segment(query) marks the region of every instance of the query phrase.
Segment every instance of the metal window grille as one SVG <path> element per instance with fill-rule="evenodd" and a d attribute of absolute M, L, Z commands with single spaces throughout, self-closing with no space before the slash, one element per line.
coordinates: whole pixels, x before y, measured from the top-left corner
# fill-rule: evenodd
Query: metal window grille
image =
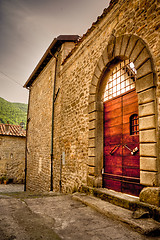
<path fill-rule="evenodd" d="M 130 135 L 137 135 L 139 132 L 139 124 L 138 115 L 137 114 L 133 114 L 132 116 L 131 114 L 130 121 Z"/>
<path fill-rule="evenodd" d="M 137 73 L 135 68 L 133 62 L 130 62 L 130 60 L 126 60 L 124 61 L 119 63 L 113 70 L 110 75 L 108 82 L 107 82 L 104 94 L 104 99 L 102 100 L 106 101 L 111 99 L 128 91 L 134 88 L 135 88 L 135 83 L 136 73 Z"/>

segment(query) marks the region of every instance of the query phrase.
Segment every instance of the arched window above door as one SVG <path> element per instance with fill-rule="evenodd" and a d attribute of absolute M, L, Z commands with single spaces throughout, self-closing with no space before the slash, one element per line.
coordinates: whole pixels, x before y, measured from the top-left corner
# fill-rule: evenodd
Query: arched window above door
<path fill-rule="evenodd" d="M 109 79 L 105 88 L 104 97 L 104 102 L 124 93 L 134 88 L 135 88 L 135 80 L 137 71 L 136 70 L 133 63 L 128 60 L 124 60 L 126 61 L 121 62 L 117 65 L 114 68 L 111 73 L 109 77 Z"/>

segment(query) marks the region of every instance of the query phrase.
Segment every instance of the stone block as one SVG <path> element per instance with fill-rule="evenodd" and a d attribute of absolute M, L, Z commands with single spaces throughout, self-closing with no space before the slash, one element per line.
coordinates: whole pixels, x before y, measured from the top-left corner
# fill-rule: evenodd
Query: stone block
<path fill-rule="evenodd" d="M 153 129 L 157 127 L 156 126 L 155 115 L 151 116 L 143 117 L 139 118 L 139 130 Z"/>
<path fill-rule="evenodd" d="M 139 105 L 139 117 L 151 115 L 154 115 L 155 113 L 155 103 L 153 102 L 149 102 L 151 103 L 147 103 L 145 104 Z"/>
<path fill-rule="evenodd" d="M 138 39 L 137 37 L 133 36 L 131 36 L 126 50 L 125 55 L 126 58 L 130 58 L 130 55 Z"/>
<path fill-rule="evenodd" d="M 140 157 L 140 170 L 149 171 L 157 171 L 157 158 L 149 157 Z"/>
<path fill-rule="evenodd" d="M 143 202 L 160 207 L 160 187 L 148 187 L 144 188 L 141 192 L 139 196 L 140 201 Z"/>
<path fill-rule="evenodd" d="M 96 146 L 95 142 L 95 138 L 90 138 L 92 139 L 89 139 L 88 143 L 88 147 L 95 147 Z"/>
<path fill-rule="evenodd" d="M 87 176 L 87 186 L 92 187 L 93 187 L 94 183 L 94 176 Z M 88 173 L 89 175 L 89 171 L 88 169 Z"/>
<path fill-rule="evenodd" d="M 123 37 L 121 36 L 122 37 L 117 37 L 116 39 L 114 51 L 114 57 L 120 56 L 121 45 L 122 43 Z"/>
<path fill-rule="evenodd" d="M 89 97 L 88 102 L 91 103 L 96 101 L 96 95 L 94 94 L 90 94 Z"/>
<path fill-rule="evenodd" d="M 95 157 L 96 153 L 95 155 L 95 148 L 88 148 L 88 156 L 91 157 Z"/>
<path fill-rule="evenodd" d="M 145 143 L 150 142 L 156 142 L 156 129 L 146 129 L 148 130 L 143 130 L 139 132 L 139 140 L 142 144 L 142 142 L 147 142 Z"/>
<path fill-rule="evenodd" d="M 144 143 L 140 143 L 140 154 L 141 156 L 156 157 L 157 155 L 157 144 L 155 143 L 146 143 L 148 144 Z"/>
<path fill-rule="evenodd" d="M 144 48 L 138 57 L 134 62 L 135 68 L 138 69 L 142 64 L 144 62 L 151 57 L 149 56 L 148 51 L 146 48 Z"/>
<path fill-rule="evenodd" d="M 98 66 L 98 64 L 95 69 L 94 75 L 99 79 L 101 75 L 101 71 Z"/>
<path fill-rule="evenodd" d="M 114 58 L 113 57 L 115 43 L 115 36 L 110 36 L 110 40 L 107 46 L 107 50 L 109 62 L 110 61 Z"/>
<path fill-rule="evenodd" d="M 150 88 L 152 89 L 149 89 L 145 91 L 139 93 L 138 96 L 138 103 L 141 104 L 142 104 L 156 100 L 155 99 L 155 88 Z"/>
<path fill-rule="evenodd" d="M 96 110 L 95 112 L 89 113 L 89 121 L 95 120 L 97 116 Z"/>
<path fill-rule="evenodd" d="M 99 79 L 94 75 L 92 79 L 92 85 L 97 86 Z"/>
<path fill-rule="evenodd" d="M 96 94 L 96 86 L 95 86 L 91 84 L 89 89 L 89 93 L 92 94 Z"/>
<path fill-rule="evenodd" d="M 140 174 L 140 184 L 147 186 L 156 186 L 157 182 L 157 173 L 155 172 L 142 171 L 141 169 Z"/>
<path fill-rule="evenodd" d="M 102 177 L 101 176 L 99 177 L 95 177 L 93 185 L 93 187 L 100 188 L 102 188 Z"/>
<path fill-rule="evenodd" d="M 149 74 L 148 75 L 141 78 L 142 79 L 137 79 L 136 82 L 136 90 L 137 92 L 141 92 L 150 88 L 154 86 L 155 85 L 154 82 L 154 78 L 153 73 Z"/>
<path fill-rule="evenodd" d="M 90 113 L 96 111 L 96 102 L 93 102 L 89 104 L 88 109 L 89 114 Z"/>
<path fill-rule="evenodd" d="M 149 60 L 144 63 L 141 67 L 137 69 L 137 80 L 139 78 L 143 78 L 141 77 L 148 75 L 146 74 L 152 73 L 153 69 L 152 71 L 152 66 L 150 58 Z"/>
<path fill-rule="evenodd" d="M 95 157 L 93 157 L 89 156 L 88 159 L 88 165 L 90 166 L 94 166 L 95 164 Z"/>
<path fill-rule="evenodd" d="M 102 56 L 99 58 L 98 65 L 98 66 L 101 72 L 104 70 L 105 66 L 105 64 L 104 64 Z"/>
<path fill-rule="evenodd" d="M 96 121 L 94 120 L 92 121 L 90 121 L 89 124 L 89 129 L 92 130 L 90 129 L 95 129 L 96 125 Z"/>
<path fill-rule="evenodd" d="M 90 165 L 88 168 L 88 174 L 90 175 L 94 175 L 95 170 L 94 166 L 91 167 Z"/>
<path fill-rule="evenodd" d="M 129 35 L 125 35 L 124 34 L 122 43 L 121 47 L 120 56 L 124 56 L 125 55 L 126 47 L 127 47 L 130 36 Z"/>
<path fill-rule="evenodd" d="M 89 130 L 89 138 L 95 138 L 95 129 L 91 129 L 93 130 Z"/>
<path fill-rule="evenodd" d="M 133 63 L 135 60 L 138 56 L 144 47 L 144 45 L 139 39 L 138 41 L 130 56 L 130 59 Z"/>
<path fill-rule="evenodd" d="M 105 48 L 102 55 L 105 66 L 107 65 L 109 61 L 108 57 L 107 48 Z"/>

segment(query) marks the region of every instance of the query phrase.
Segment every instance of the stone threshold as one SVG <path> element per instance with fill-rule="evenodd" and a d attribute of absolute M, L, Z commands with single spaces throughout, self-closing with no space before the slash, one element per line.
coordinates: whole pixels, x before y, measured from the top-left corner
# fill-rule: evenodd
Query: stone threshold
<path fill-rule="evenodd" d="M 160 236 L 160 223 L 156 221 L 151 218 L 147 218 L 135 219 L 133 217 L 133 213 L 132 211 L 118 206 L 110 203 L 99 198 L 95 197 L 92 195 L 88 195 L 84 193 L 79 193 L 77 192 L 72 195 L 72 199 L 78 201 L 79 201 L 88 206 L 99 212 L 107 217 L 111 218 L 111 219 L 119 221 L 126 225 L 130 227 L 135 231 L 147 236 L 151 236 L 155 237 L 156 236 Z"/>
<path fill-rule="evenodd" d="M 88 206 L 89 206 L 108 217 L 126 224 L 133 229 L 138 232 L 145 235 L 150 236 L 160 236 L 160 222 L 157 221 L 160 220 L 160 208 L 147 204 L 140 202 L 138 197 L 136 197 L 126 194 L 121 193 L 106 189 L 100 188 L 95 188 L 84 186 L 83 185 L 80 193 L 77 192 L 72 195 L 73 199 L 81 202 Z"/>
<path fill-rule="evenodd" d="M 73 194 L 73 199 L 80 201 L 89 206 L 93 208 L 107 216 L 120 221 L 127 224 L 139 233 L 152 236 L 160 236 L 160 208 L 153 205 L 147 204 L 139 201 L 139 197 L 137 197 L 122 193 L 107 189 L 101 188 L 94 188 L 83 185 L 81 189 L 81 193 L 77 193 Z"/>
<path fill-rule="evenodd" d="M 90 187 L 83 185 L 80 191 L 89 195 L 92 195 L 108 202 L 121 207 L 132 211 L 136 211 L 140 209 L 144 211 L 144 212 L 148 212 L 150 218 L 152 218 L 157 221 L 160 222 L 160 207 L 139 201 L 139 197 L 134 196 L 108 189 L 104 188 L 96 188 Z"/>

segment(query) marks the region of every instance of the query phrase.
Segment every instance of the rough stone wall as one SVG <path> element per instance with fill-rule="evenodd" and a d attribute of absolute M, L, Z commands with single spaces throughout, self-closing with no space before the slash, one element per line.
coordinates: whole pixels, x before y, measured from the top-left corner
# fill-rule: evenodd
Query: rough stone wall
<path fill-rule="evenodd" d="M 147 45 L 152 55 L 155 66 L 157 82 L 159 87 L 159 66 L 160 66 L 159 43 L 159 7 L 160 3 L 156 0 L 119 0 L 112 8 L 105 17 L 101 19 L 97 24 L 92 27 L 93 30 L 88 32 L 82 39 L 70 56 L 62 66 L 60 64 L 64 58 L 62 50 L 59 54 L 59 64 L 57 76 L 56 92 L 60 88 L 55 104 L 54 154 L 53 177 L 53 186 L 55 191 L 59 191 L 59 184 L 61 179 L 62 191 L 67 192 L 71 192 L 78 189 L 82 183 L 86 183 L 87 179 L 87 174 L 95 176 L 94 166 L 96 153 L 94 148 L 89 148 L 89 139 L 94 142 L 96 136 L 92 135 L 92 129 L 94 130 L 96 126 L 96 121 L 93 121 L 95 112 L 92 113 L 92 109 L 88 109 L 88 100 L 91 101 L 92 95 L 89 99 L 89 90 L 97 63 L 111 38 L 117 37 L 123 34 L 133 34 L 143 39 Z M 53 79 L 54 71 L 54 61 L 52 59 L 34 83 L 31 90 L 31 96 L 29 116 L 30 120 L 29 124 L 28 139 L 28 164 L 27 185 L 29 189 L 36 190 L 49 190 L 50 168 L 50 156 L 51 116 L 52 90 L 53 84 L 48 80 L 51 73 Z M 157 86 L 157 97 L 159 97 L 159 88 Z M 91 157 L 88 163 L 88 156 Z"/>
<path fill-rule="evenodd" d="M 157 1 L 138 1 L 119 1 L 99 24 L 96 25 L 94 30 L 86 36 L 66 62 L 61 72 L 61 77 L 63 96 L 62 105 L 63 113 L 62 117 L 63 121 L 62 132 L 65 133 L 62 139 L 63 144 L 66 143 L 65 151 L 68 153 L 72 152 L 72 155 L 66 155 L 68 166 L 63 167 L 62 184 L 65 192 L 68 185 L 72 188 L 76 181 L 76 176 L 80 184 L 82 182 L 81 175 L 88 169 L 88 175 L 96 175 L 94 168 L 95 164 L 95 157 L 97 154 L 94 147 L 88 149 L 88 137 L 90 140 L 89 144 L 94 145 L 95 137 L 89 129 L 95 129 L 97 123 L 92 119 L 97 119 L 91 115 L 97 114 L 92 109 L 88 109 L 89 88 L 91 83 L 96 65 L 99 59 L 111 38 L 117 37 L 123 34 L 133 34 L 138 36 L 143 39 L 148 46 L 154 60 L 156 70 L 159 73 L 158 67 L 160 58 L 159 53 L 159 9 Z M 86 165 L 81 172 L 78 163 L 82 158 L 82 164 Z M 83 151 L 83 155 L 78 156 L 78 152 Z M 80 145 L 78 139 L 82 139 L 82 145 Z M 72 156 L 75 156 L 76 161 L 72 160 Z M 74 171 L 75 167 L 78 172 L 76 175 Z M 87 114 L 87 108 L 90 115 Z M 88 155 L 90 159 L 88 163 Z M 69 164 L 73 167 L 71 169 Z"/>
<path fill-rule="evenodd" d="M 29 104 L 28 125 L 27 150 L 27 177 L 26 186 L 27 190 L 35 191 L 38 189 L 43 191 L 45 190 L 50 191 L 50 171 L 51 137 L 51 133 L 52 111 L 52 99 L 53 91 L 54 75 L 55 67 L 54 69 L 55 59 L 52 59 L 33 84 L 30 91 L 30 100 Z"/>
<path fill-rule="evenodd" d="M 99 24 L 95 28 L 82 42 L 77 49 L 66 63 L 62 72 L 62 79 L 69 79 L 71 84 L 76 85 L 76 80 L 74 76 L 78 75 L 78 79 L 82 84 L 79 85 L 77 93 L 79 94 L 79 89 L 86 92 L 85 97 L 88 93 L 88 89 L 90 85 L 91 81 L 93 77 L 93 73 L 96 64 L 103 52 L 108 42 L 112 38 L 120 36 L 123 34 L 133 34 L 138 36 L 143 39 L 151 52 L 157 73 L 157 78 L 159 75 L 159 62 L 160 58 L 159 53 L 159 9 L 157 1 L 149 1 L 119 1 Z M 94 167 L 95 165 L 95 158 L 97 154 L 94 147 L 93 148 L 89 148 L 88 153 L 90 160 L 88 163 L 88 173 L 91 175 L 95 175 Z M 96 121 L 92 121 L 91 120 L 96 119 L 96 116 L 91 116 L 96 114 L 92 109 L 88 109 L 91 117 L 88 121 L 88 116 L 84 117 L 84 122 L 88 123 L 87 122 L 91 121 L 90 123 L 89 128 L 94 130 L 96 126 Z M 96 136 L 92 135 L 92 131 L 89 131 L 90 144 L 95 145 L 90 142 L 95 140 Z M 85 90 L 83 86 L 84 81 L 87 83 L 87 87 Z M 87 137 L 88 133 L 86 128 L 85 136 Z M 83 111 L 83 106 L 81 106 L 81 110 Z M 87 163 L 87 158 L 85 158 L 85 162 Z M 157 96 L 159 95 L 157 91 Z M 85 145 L 86 150 L 87 145 Z"/>
<path fill-rule="evenodd" d="M 25 144 L 26 138 L 24 137 L 3 136 L 2 136 L 0 136 L 0 177 L 6 177 L 9 179 L 13 180 L 14 183 L 24 183 L 24 178 L 25 158 Z"/>
<path fill-rule="evenodd" d="M 53 183 L 54 185 L 54 189 L 57 190 L 59 189 L 60 174 L 62 177 L 62 191 L 69 192 L 76 190 L 81 186 L 82 182 L 86 183 L 87 166 L 85 160 L 88 155 L 88 150 L 86 146 L 88 146 L 88 136 L 87 121 L 88 109 L 87 100 L 88 96 L 87 89 L 87 83 L 85 79 L 85 71 L 83 74 L 82 78 L 79 78 L 79 74 L 84 66 L 79 65 L 76 69 L 73 68 L 69 75 L 64 75 L 63 78 L 58 77 L 57 82 L 57 89 L 60 88 L 59 95 L 56 101 L 55 106 L 55 130 L 54 137 L 55 135 L 54 144 L 54 169 L 53 173 L 54 179 Z M 60 63 L 61 61 L 61 54 L 60 53 L 59 58 Z M 62 154 L 64 156 L 61 163 Z"/>
<path fill-rule="evenodd" d="M 55 72 L 55 65 L 56 61 L 53 57 L 32 85 L 30 89 L 30 100 L 29 104 L 28 125 L 27 150 L 27 170 L 26 189 L 32 191 L 49 191 L 51 187 L 51 142 L 52 120 L 53 91 Z M 57 113 L 61 111 L 61 106 L 56 104 L 60 94 L 58 94 L 55 103 L 55 109 L 56 107 L 55 115 L 54 132 L 58 133 L 54 138 L 54 143 L 56 146 L 56 150 L 54 148 L 54 158 L 57 157 L 57 167 L 56 172 L 60 173 L 59 170 L 59 155 L 58 158 L 55 151 L 60 151 L 60 146 L 57 146 L 57 138 L 59 138 L 60 134 L 59 132 L 61 123 L 59 114 Z M 63 60 L 68 53 L 73 47 L 73 43 L 65 43 L 60 53 L 59 53 L 61 61 Z M 59 87 L 55 86 L 55 97 Z M 58 59 L 58 64 L 57 68 L 60 69 L 60 62 Z M 58 181 L 59 177 L 55 180 Z M 57 115 L 57 121 L 55 120 Z M 59 181 L 58 184 L 59 187 Z"/>

